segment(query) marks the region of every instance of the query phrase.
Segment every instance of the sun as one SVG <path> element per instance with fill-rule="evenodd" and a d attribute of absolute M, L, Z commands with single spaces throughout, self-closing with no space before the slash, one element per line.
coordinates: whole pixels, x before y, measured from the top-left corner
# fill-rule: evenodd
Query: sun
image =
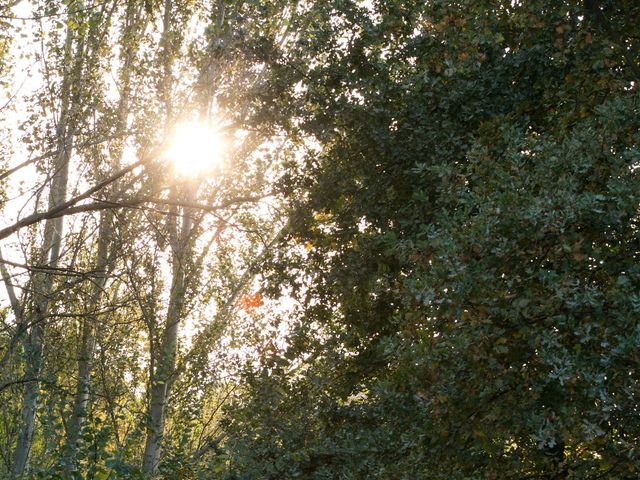
<path fill-rule="evenodd" d="M 177 124 L 170 136 L 165 154 L 166 158 L 171 162 L 172 167 L 177 174 L 181 176 L 193 178 L 205 175 L 212 172 L 221 165 L 224 155 L 224 142 L 220 132 L 205 123 L 190 122 Z"/>

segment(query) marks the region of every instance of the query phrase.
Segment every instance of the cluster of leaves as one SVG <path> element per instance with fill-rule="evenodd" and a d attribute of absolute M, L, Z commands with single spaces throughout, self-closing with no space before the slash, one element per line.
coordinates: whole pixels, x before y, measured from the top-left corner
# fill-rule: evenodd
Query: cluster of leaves
<path fill-rule="evenodd" d="M 263 295 L 259 292 L 255 292 L 257 293 L 249 294 L 249 293 L 242 296 L 239 303 L 241 308 L 248 313 L 255 313 L 256 309 L 263 305 Z"/>

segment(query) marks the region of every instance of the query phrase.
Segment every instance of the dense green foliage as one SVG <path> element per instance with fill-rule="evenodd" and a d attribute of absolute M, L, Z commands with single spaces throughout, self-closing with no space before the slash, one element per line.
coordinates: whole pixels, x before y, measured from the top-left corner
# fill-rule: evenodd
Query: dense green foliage
<path fill-rule="evenodd" d="M 380 478 L 636 478 L 640 467 L 637 451 L 640 429 L 637 419 L 640 285 L 638 221 L 639 183 L 638 6 L 633 2 L 480 2 L 380 2 L 369 12 L 349 2 L 316 5 L 310 12 L 314 31 L 300 40 L 291 58 L 321 58 L 304 69 L 291 62 L 304 87 L 295 101 L 303 116 L 294 134 L 314 136 L 321 144 L 284 183 L 291 190 L 292 228 L 290 240 L 314 246 L 308 253 L 284 243 L 273 254 L 268 281 L 276 293 L 284 280 L 304 306 L 294 323 L 287 348 L 264 359 L 262 367 L 248 374 L 249 389 L 228 411 L 231 478 Z"/>

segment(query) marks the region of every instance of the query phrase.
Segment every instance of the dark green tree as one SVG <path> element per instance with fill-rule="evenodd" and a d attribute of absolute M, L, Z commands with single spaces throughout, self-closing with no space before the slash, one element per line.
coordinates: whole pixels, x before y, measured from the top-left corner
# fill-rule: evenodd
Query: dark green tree
<path fill-rule="evenodd" d="M 285 291 L 299 300 L 301 312 L 293 318 L 287 346 L 263 356 L 259 367 L 248 367 L 246 387 L 227 412 L 229 478 L 462 479 L 473 478 L 628 479 L 638 477 L 639 314 L 638 162 L 640 158 L 638 109 L 639 7 L 635 2 L 379 1 L 368 5 L 347 1 L 310 4 L 298 28 L 303 32 L 288 56 L 272 61 L 288 102 L 275 113 L 308 150 L 279 183 L 291 201 L 290 231 L 264 268 L 265 290 L 276 297 Z"/>

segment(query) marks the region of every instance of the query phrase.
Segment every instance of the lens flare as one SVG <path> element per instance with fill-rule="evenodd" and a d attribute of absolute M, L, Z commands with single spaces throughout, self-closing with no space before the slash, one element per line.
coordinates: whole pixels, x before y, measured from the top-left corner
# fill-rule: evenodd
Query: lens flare
<path fill-rule="evenodd" d="M 192 122 L 176 125 L 170 137 L 165 155 L 171 163 L 174 170 L 178 175 L 186 177 L 197 177 L 211 173 L 221 166 L 224 154 L 224 142 L 220 133 L 207 124 Z"/>

